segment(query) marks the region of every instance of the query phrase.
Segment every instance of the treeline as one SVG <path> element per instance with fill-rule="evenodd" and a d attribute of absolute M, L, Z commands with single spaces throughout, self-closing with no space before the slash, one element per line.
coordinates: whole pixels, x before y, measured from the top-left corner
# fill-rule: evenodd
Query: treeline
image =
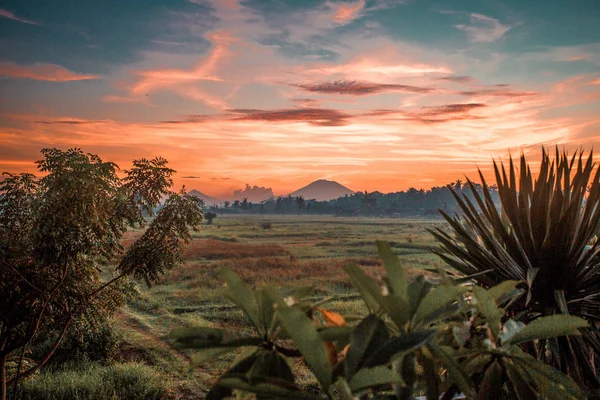
<path fill-rule="evenodd" d="M 361 216 L 380 217 L 405 217 L 438 216 L 440 209 L 448 213 L 459 213 L 458 202 L 452 193 L 451 189 L 461 196 L 464 195 L 472 199 L 472 193 L 466 182 L 458 180 L 445 186 L 436 186 L 427 190 L 411 188 L 405 191 L 385 194 L 377 191 L 373 192 L 364 191 L 327 201 L 319 201 L 302 197 L 284 196 L 273 197 L 257 203 L 253 203 L 246 198 L 232 202 L 226 201 L 220 205 L 214 205 L 210 207 L 213 212 L 222 214 L 237 213 L 298 215 L 309 214 L 331 215 L 343 217 Z M 498 202 L 497 187 L 492 186 L 490 191 L 494 202 Z M 477 183 L 473 183 L 478 193 L 482 193 L 482 186 Z"/>

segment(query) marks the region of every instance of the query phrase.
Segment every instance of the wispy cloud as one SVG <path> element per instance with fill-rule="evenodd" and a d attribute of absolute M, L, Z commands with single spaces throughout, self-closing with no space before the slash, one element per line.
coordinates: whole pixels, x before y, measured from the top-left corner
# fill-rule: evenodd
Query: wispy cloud
<path fill-rule="evenodd" d="M 334 16 L 334 20 L 338 23 L 345 23 L 354 19 L 355 19 L 364 8 L 365 6 L 365 0 L 360 0 L 355 3 L 347 4 L 342 4 L 336 5 L 337 9 Z"/>
<path fill-rule="evenodd" d="M 413 93 L 431 93 L 436 90 L 432 88 L 412 86 L 411 85 L 393 84 L 377 83 L 355 80 L 338 80 L 338 81 L 307 84 L 293 84 L 293 86 L 309 92 L 314 92 L 324 94 L 336 94 L 360 96 L 370 95 L 393 91 Z"/>
<path fill-rule="evenodd" d="M 42 64 L 40 63 L 27 66 L 22 66 L 12 62 L 7 62 L 3 63 L 0 63 L 0 77 L 3 77 L 15 79 L 30 79 L 43 81 L 60 82 L 76 81 L 98 79 L 98 75 L 80 74 L 71 71 L 61 66 L 53 64 Z"/>
<path fill-rule="evenodd" d="M 268 111 L 262 110 L 229 110 L 234 113 L 245 114 L 234 119 L 240 121 L 254 121 L 277 122 L 302 122 L 317 126 L 343 126 L 349 124 L 348 119 L 350 115 L 334 109 L 310 108 L 302 108 L 300 109 L 285 109 Z"/>
<path fill-rule="evenodd" d="M 485 43 L 488 42 L 493 42 L 499 39 L 507 32 L 511 29 L 511 26 L 505 25 L 496 19 L 482 14 L 472 13 L 470 16 L 470 25 L 463 24 L 455 25 L 455 27 L 466 32 L 469 38 L 473 42 Z"/>
<path fill-rule="evenodd" d="M 456 83 L 467 84 L 474 83 L 475 79 L 469 76 L 443 76 L 445 77 L 440 77 L 435 79 L 442 81 L 446 81 Z"/>
<path fill-rule="evenodd" d="M 8 18 L 9 19 L 23 23 L 29 24 L 32 25 L 40 25 L 40 24 L 34 21 L 18 17 L 12 12 L 8 10 L 2 9 L 0 7 L 0 17 Z"/>

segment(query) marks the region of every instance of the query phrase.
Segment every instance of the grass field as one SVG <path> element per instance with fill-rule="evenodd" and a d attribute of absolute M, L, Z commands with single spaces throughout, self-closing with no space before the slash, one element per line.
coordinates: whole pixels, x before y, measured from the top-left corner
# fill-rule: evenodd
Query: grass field
<path fill-rule="evenodd" d="M 247 328 L 243 316 L 223 295 L 223 283 L 216 271 L 226 266 L 239 273 L 247 283 L 252 285 L 273 284 L 282 287 L 284 291 L 300 286 L 314 286 L 318 297 L 341 296 L 328 307 L 349 314 L 361 314 L 365 311 L 360 301 L 355 299 L 353 289 L 343 270 L 345 263 L 356 263 L 375 276 L 382 271 L 376 252 L 375 239 L 388 240 L 406 266 L 412 267 L 414 275 L 424 273 L 424 268 L 442 267 L 443 263 L 430 251 L 435 245 L 433 238 L 425 229 L 445 225 L 441 220 L 414 220 L 318 217 L 312 216 L 227 216 L 215 218 L 214 225 L 204 225 L 184 252 L 185 263 L 164 276 L 159 283 L 150 289 L 140 288 L 140 296 L 118 315 L 117 327 L 125 340 L 120 352 L 122 361 L 147 363 L 154 366 L 170 380 L 174 398 L 198 398 L 210 385 L 231 359 L 220 360 L 189 372 L 188 363 L 190 354 L 173 349 L 163 337 L 174 327 L 199 325 L 243 329 Z M 135 239 L 141 232 L 128 232 L 127 241 Z M 266 229 L 261 227 L 268 222 L 272 226 Z"/>

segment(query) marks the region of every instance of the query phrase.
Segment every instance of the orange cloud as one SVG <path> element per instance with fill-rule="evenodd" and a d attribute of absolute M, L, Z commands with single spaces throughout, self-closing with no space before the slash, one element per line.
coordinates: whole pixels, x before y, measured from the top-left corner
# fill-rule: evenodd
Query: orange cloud
<path fill-rule="evenodd" d="M 12 62 L 0 63 L 0 77 L 6 77 L 16 79 L 29 79 L 56 82 L 63 82 L 97 79 L 100 78 L 96 75 L 78 74 L 58 65 L 37 63 L 30 66 L 21 66 Z"/>
<path fill-rule="evenodd" d="M 334 18 L 337 23 L 345 23 L 352 20 L 356 18 L 365 5 L 365 0 L 360 0 L 355 4 L 345 4 L 338 6 L 337 10 L 335 14 Z"/>
<path fill-rule="evenodd" d="M 229 48 L 232 43 L 239 41 L 229 32 L 223 31 L 219 31 L 208 34 L 208 38 L 213 44 L 213 48 L 207 55 L 200 60 L 192 70 L 172 69 L 161 69 L 138 71 L 134 72 L 135 75 L 142 78 L 130 87 L 131 93 L 138 96 L 142 96 L 158 90 L 170 90 L 197 101 L 203 102 L 213 107 L 222 108 L 227 108 L 227 104 L 222 100 L 210 95 L 195 85 L 203 81 L 214 81 L 219 82 L 223 80 L 216 74 L 216 69 L 223 60 L 233 55 Z"/>

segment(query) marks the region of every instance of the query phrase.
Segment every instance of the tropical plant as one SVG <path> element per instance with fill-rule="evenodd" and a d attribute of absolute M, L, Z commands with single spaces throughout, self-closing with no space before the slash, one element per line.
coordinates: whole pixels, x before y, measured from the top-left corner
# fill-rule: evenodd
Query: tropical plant
<path fill-rule="evenodd" d="M 314 302 L 311 288 L 303 288 L 286 296 L 273 286 L 250 290 L 232 270 L 220 271 L 227 284 L 227 296 L 245 313 L 253 328 L 252 334 L 217 328 L 200 327 L 174 329 L 169 336 L 178 347 L 200 350 L 192 359 L 193 367 L 243 347 L 231 366 L 216 382 L 206 396 L 208 400 L 229 397 L 247 398 L 249 392 L 260 398 L 313 399 L 410 399 L 418 392 L 425 392 L 427 399 L 450 399 L 461 392 L 471 399 L 507 398 L 526 399 L 581 399 L 586 397 L 575 383 L 555 369 L 537 360 L 521 350 L 520 345 L 564 335 L 579 335 L 578 329 L 589 326 L 584 319 L 567 315 L 544 316 L 528 325 L 505 318 L 505 310 L 501 307 L 515 302 L 524 294 L 515 281 L 507 281 L 488 289 L 465 284 L 471 279 L 453 279 L 440 271 L 437 286 L 422 276 L 410 283 L 398 258 L 386 243 L 378 242 L 377 246 L 386 271 L 381 285 L 357 266 L 347 265 L 346 271 L 369 311 L 365 317 L 345 317 L 323 307 L 331 298 Z M 298 386 L 290 358 L 300 357 L 313 374 L 321 390 Z"/>
<path fill-rule="evenodd" d="M 230 207 L 231 203 L 230 201 L 225 201 L 223 205 L 226 209 Z"/>
<path fill-rule="evenodd" d="M 38 180 L 32 174 L 8 175 L 0 184 L 0 400 L 6 399 L 7 384 L 32 375 L 47 363 L 71 328 L 83 326 L 92 329 L 113 313 L 135 289 L 131 279 L 139 279 L 150 285 L 181 260 L 180 251 L 183 243 L 190 239 L 189 226 L 196 230 L 202 219 L 202 201 L 194 197 L 169 191 L 174 171 L 166 166 L 168 162 L 163 158 L 135 160 L 123 179 L 117 176 L 115 163 L 104 162 L 96 155 L 83 153 L 80 149 L 43 149 L 44 159 L 37 162 L 38 168 L 45 176 Z M 45 353 L 24 368 L 24 357 L 33 340 L 56 337 Z M 127 250 L 120 244 L 128 226 L 146 226 L 146 230 Z M 155 218 L 148 225 L 143 215 L 151 215 L 164 195 L 170 195 Z M 16 373 L 9 377 L 6 367 L 8 361 L 16 363 Z"/>
<path fill-rule="evenodd" d="M 431 232 L 441 244 L 438 254 L 452 267 L 464 274 L 469 275 L 489 270 L 475 278 L 480 285 L 489 288 L 507 279 L 519 281 L 528 294 L 511 305 L 509 309 L 515 320 L 532 324 L 542 317 L 563 314 L 579 316 L 591 322 L 591 326 L 583 331 L 583 337 L 548 338 L 524 347 L 529 354 L 554 366 L 574 379 L 594 388 L 599 386 L 595 365 L 600 355 L 600 335 L 597 327 L 600 322 L 600 244 L 594 239 L 600 224 L 600 170 L 596 168 L 591 152 L 586 160 L 582 151 L 570 157 L 557 149 L 553 160 L 544 148 L 539 173 L 535 180 L 525 156 L 521 154 L 519 170 L 511 158 L 508 167 L 494 162 L 494 169 L 501 206 L 500 211 L 491 199 L 490 190 L 480 170 L 479 174 L 483 185 L 479 192 L 471 180 L 466 180 L 473 200 L 464 195 L 460 196 L 452 189 L 463 216 L 450 216 L 442 211 L 443 216 L 452 228 L 451 234 L 439 228 Z"/>

